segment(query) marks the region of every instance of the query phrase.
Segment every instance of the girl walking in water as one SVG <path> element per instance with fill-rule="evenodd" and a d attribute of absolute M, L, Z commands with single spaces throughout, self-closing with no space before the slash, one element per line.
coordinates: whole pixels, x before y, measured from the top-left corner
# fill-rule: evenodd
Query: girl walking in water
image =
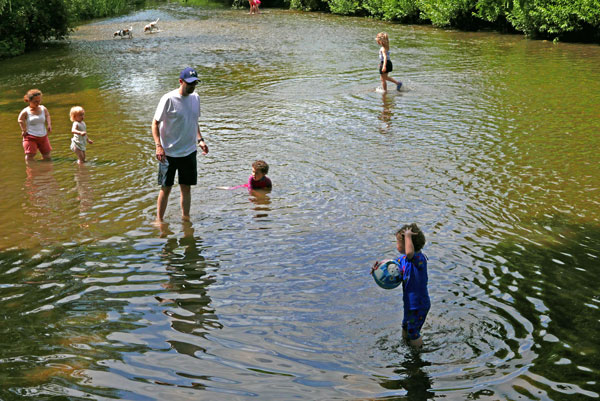
<path fill-rule="evenodd" d="M 379 57 L 380 61 L 379 66 L 379 70 L 381 82 L 381 91 L 386 92 L 387 90 L 387 81 L 393 82 L 396 86 L 396 90 L 400 91 L 402 84 L 401 82 L 396 80 L 389 76 L 389 73 L 393 71 L 393 67 L 392 63 L 390 59 L 389 42 L 388 34 L 384 32 L 379 32 L 376 37 L 376 42 L 381 46 L 379 52 Z"/>

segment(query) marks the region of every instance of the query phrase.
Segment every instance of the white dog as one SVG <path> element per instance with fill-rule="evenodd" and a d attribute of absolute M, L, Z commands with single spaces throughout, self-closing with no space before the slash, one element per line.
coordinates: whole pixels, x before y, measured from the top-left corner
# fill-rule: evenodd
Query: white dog
<path fill-rule="evenodd" d="M 129 27 L 129 29 L 124 29 L 116 31 L 115 31 L 113 36 L 114 38 L 118 36 L 122 38 L 124 37 L 128 37 L 131 39 L 133 36 L 132 27 Z"/>
<path fill-rule="evenodd" d="M 156 19 L 156 20 L 146 25 L 145 26 L 143 31 L 146 32 L 152 33 L 155 29 L 156 30 L 158 31 L 159 29 L 157 25 L 159 18 Z"/>

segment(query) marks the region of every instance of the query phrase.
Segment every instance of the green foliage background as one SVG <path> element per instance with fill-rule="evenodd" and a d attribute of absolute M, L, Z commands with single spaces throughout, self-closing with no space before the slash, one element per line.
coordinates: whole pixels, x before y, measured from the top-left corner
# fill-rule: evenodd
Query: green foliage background
<path fill-rule="evenodd" d="M 45 41 L 52 39 L 63 39 L 68 36 L 70 29 L 86 19 L 102 17 L 120 14 L 129 10 L 135 5 L 143 4 L 145 0 L 44 0 L 40 1 L 30 0 L 0 0 L 0 58 L 12 57 L 39 46 Z"/>
<path fill-rule="evenodd" d="M 438 26 L 471 30 L 489 28 L 510 32 L 520 32 L 531 37 L 591 42 L 600 43 L 600 0 L 263 0 L 262 7 L 287 7 L 300 10 L 330 12 L 343 15 L 369 16 L 380 19 L 408 23 L 428 23 Z M 0 58 L 15 56 L 38 46 L 49 39 L 64 39 L 73 27 L 84 20 L 121 14 L 151 0 L 0 0 Z M 247 2 L 243 0 L 217 0 L 228 6 L 247 6 Z M 178 0 L 189 5 L 195 1 Z"/>
<path fill-rule="evenodd" d="M 307 10 L 320 10 L 345 15 L 364 15 L 391 21 L 410 23 L 428 23 L 442 27 L 451 27 L 470 30 L 488 28 L 511 32 L 520 32 L 533 38 L 560 39 L 600 43 L 600 0 L 289 0 L 291 8 Z"/>

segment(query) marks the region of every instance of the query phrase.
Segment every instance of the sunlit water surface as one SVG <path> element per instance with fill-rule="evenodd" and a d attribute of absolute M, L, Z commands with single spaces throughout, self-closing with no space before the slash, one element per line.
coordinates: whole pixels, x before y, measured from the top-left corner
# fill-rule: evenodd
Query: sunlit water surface
<path fill-rule="evenodd" d="M 239 10 L 186 8 L 172 4 L 78 27 L 69 42 L 0 63 L 0 145 L 2 150 L 0 208 L 0 396 L 6 400 L 27 398 L 158 400 L 510 399 L 573 400 L 600 398 L 600 281 L 598 277 L 600 250 L 600 47 L 544 42 L 491 33 L 465 33 L 327 15 L 268 10 L 256 17 Z M 178 189 L 173 190 L 164 226 L 153 225 L 157 188 L 150 124 L 159 96 L 176 87 L 179 70 L 188 65 L 198 68 L 203 112 L 200 123 L 211 153 L 199 157 L 200 182 L 193 190 L 192 222 L 184 225 L 179 218 Z M 375 286 L 367 271 L 374 260 L 395 256 L 393 231 L 407 222 L 417 222 L 426 233 L 432 307 L 423 330 L 425 347 L 413 354 L 401 338 L 402 290 L 385 291 Z M 26 89 L 39 87 L 53 119 L 53 162 L 25 166 L 16 118 Z M 395 77 L 405 82 L 403 93 L 376 94 L 378 82 L 376 32 L 389 32 Z M 78 167 L 71 151 L 68 112 L 76 104 L 84 106 L 90 138 L 87 166 Z M 255 195 L 216 188 L 245 183 L 253 160 L 263 158 L 271 165 L 272 193 Z M 112 39 L 113 31 L 133 24 L 134 39 Z M 141 27 L 158 16 L 161 33 L 143 35 Z"/>

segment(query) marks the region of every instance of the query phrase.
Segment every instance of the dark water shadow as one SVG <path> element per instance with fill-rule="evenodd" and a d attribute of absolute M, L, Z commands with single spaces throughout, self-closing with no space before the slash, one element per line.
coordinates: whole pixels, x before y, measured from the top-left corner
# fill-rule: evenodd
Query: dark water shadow
<path fill-rule="evenodd" d="M 500 256 L 505 262 L 496 264 L 495 271 L 489 273 L 497 278 L 500 292 L 512 297 L 514 306 L 533 326 L 533 336 L 536 356 L 529 370 L 559 385 L 547 389 L 550 399 L 581 399 L 582 394 L 598 398 L 597 373 L 600 369 L 600 361 L 595 350 L 600 349 L 600 283 L 598 276 L 600 256 L 600 225 L 591 223 L 579 224 L 566 215 L 548 215 L 528 222 L 526 227 L 534 227 L 523 235 L 512 233 L 495 246 L 486 250 L 486 254 Z M 538 389 L 532 388 L 526 391 L 535 393 Z"/>
<path fill-rule="evenodd" d="M 406 395 L 384 397 L 379 399 L 398 401 L 405 400 L 426 400 L 433 399 L 435 395 L 432 390 L 432 378 L 427 374 L 426 369 L 431 363 L 422 360 L 420 352 L 412 349 L 409 349 L 405 360 L 397 366 L 390 366 L 395 369 L 392 371 L 401 378 L 396 379 L 382 379 L 379 383 L 382 387 L 388 390 L 401 390 L 406 392 Z"/>
<path fill-rule="evenodd" d="M 202 337 L 211 330 L 223 328 L 211 304 L 211 300 L 206 289 L 216 281 L 206 271 L 208 264 L 203 255 L 203 240 L 195 234 L 195 230 L 192 223 L 183 221 L 182 226 L 183 236 L 171 236 L 164 245 L 161 256 L 167 263 L 166 268 L 169 279 L 163 286 L 169 293 L 168 295 L 155 297 L 160 303 L 166 305 L 163 313 L 169 317 L 171 327 L 175 330 L 182 333 L 191 334 Z M 205 349 L 193 343 L 171 339 L 166 341 L 179 353 L 193 356 L 198 352 L 204 353 Z M 161 233 L 169 233 L 168 223 L 162 223 Z M 187 312 L 182 314 L 179 308 Z M 176 307 L 170 309 L 169 304 Z"/>

